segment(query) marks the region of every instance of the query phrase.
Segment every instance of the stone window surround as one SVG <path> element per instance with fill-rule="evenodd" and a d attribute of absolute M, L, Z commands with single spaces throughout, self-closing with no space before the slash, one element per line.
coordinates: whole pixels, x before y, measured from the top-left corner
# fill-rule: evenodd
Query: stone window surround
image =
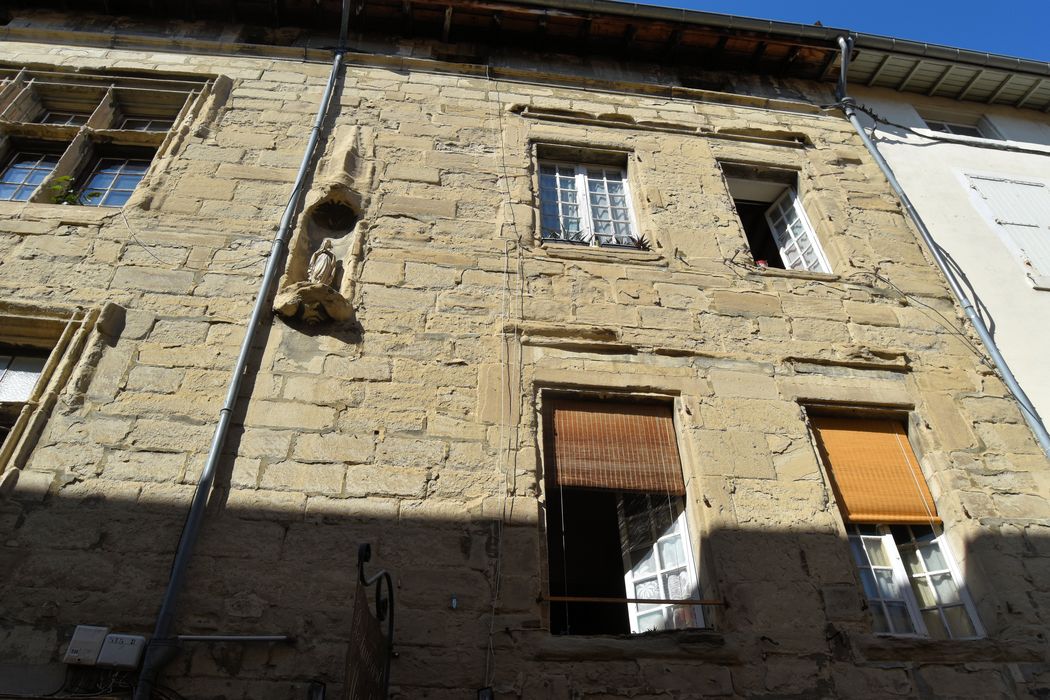
<path fill-rule="evenodd" d="M 177 151 L 192 124 L 200 115 L 207 97 L 217 93 L 216 86 L 220 81 L 228 88 L 229 79 L 205 75 L 152 75 L 144 77 L 125 73 L 77 73 L 60 69 L 38 70 L 0 65 L 0 162 L 5 164 L 19 151 L 47 150 L 62 153 L 58 163 L 27 200 L 0 202 L 0 212 L 13 214 L 30 204 L 54 204 L 65 198 L 72 203 L 74 198 L 65 196 L 65 191 L 75 193 L 84 183 L 84 179 L 100 158 L 130 154 L 151 159 L 151 165 L 137 188 L 125 205 L 147 209 L 156 189 L 156 174 L 164 168 L 166 157 Z M 163 131 L 151 131 L 125 127 L 128 119 L 172 120 L 172 127 Z M 83 125 L 44 123 L 47 114 L 54 111 L 84 114 L 87 118 Z"/>
<path fill-rule="evenodd" d="M 535 384 L 536 434 L 539 472 L 537 476 L 541 516 L 538 522 L 541 541 L 545 543 L 547 538 L 546 503 L 548 499 L 546 478 L 547 470 L 543 463 L 547 438 L 544 432 L 542 416 L 544 398 L 606 399 L 620 401 L 673 401 L 675 432 L 687 493 L 686 498 L 685 519 L 689 550 L 695 569 L 695 574 L 702 598 L 718 598 L 717 582 L 702 545 L 707 526 L 702 513 L 695 505 L 701 500 L 699 483 L 691 478 L 695 471 L 691 451 L 683 444 L 684 436 L 679 424 L 683 411 L 681 392 L 674 386 L 674 378 L 669 377 L 666 387 L 636 391 L 606 387 L 553 384 L 540 380 Z M 657 636 L 670 635 L 677 639 L 685 635 L 711 635 L 716 625 L 717 609 L 704 605 L 702 612 L 705 628 L 669 630 Z M 545 544 L 541 547 L 540 566 L 541 596 L 544 601 L 550 593 L 550 570 L 548 549 Z M 543 629 L 551 629 L 550 603 L 543 603 L 541 613 Z M 640 643 L 652 641 L 652 634 L 634 641 Z M 576 637 L 582 641 L 589 637 Z M 583 649 L 584 657 L 588 650 Z"/>
<path fill-rule="evenodd" d="M 0 449 L 0 491 L 6 490 L 8 473 L 23 468 L 58 398 L 73 372 L 89 335 L 96 325 L 101 311 L 96 308 L 86 309 L 79 307 L 35 306 L 19 302 L 0 300 L 0 342 L 9 347 L 23 347 L 48 353 L 47 359 L 29 398 L 18 410 L 18 415 Z"/>

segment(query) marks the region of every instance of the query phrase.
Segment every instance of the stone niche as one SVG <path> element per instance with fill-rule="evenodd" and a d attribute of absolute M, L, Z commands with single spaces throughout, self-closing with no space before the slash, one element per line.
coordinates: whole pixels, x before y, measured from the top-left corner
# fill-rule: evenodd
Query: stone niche
<path fill-rule="evenodd" d="M 351 303 L 354 273 L 361 255 L 363 233 L 368 227 L 361 214 L 365 211 L 374 173 L 374 166 L 371 160 L 372 143 L 371 134 L 354 125 L 336 129 L 329 149 L 319 166 L 289 246 L 288 260 L 274 300 L 274 313 L 290 321 L 301 321 L 310 325 L 350 322 L 355 312 Z"/>

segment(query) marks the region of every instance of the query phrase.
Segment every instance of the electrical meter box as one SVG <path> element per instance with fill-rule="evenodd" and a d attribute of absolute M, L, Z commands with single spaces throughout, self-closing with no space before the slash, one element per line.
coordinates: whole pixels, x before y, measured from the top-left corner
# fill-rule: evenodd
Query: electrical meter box
<path fill-rule="evenodd" d="M 63 663 L 90 666 L 94 666 L 104 643 L 109 632 L 109 628 L 96 626 L 78 625 L 75 629 L 72 637 L 63 659 Z"/>
<path fill-rule="evenodd" d="M 145 638 L 141 636 L 120 634 L 109 634 L 105 639 L 95 665 L 104 666 L 111 666 L 121 668 L 137 668 L 146 644 Z"/>

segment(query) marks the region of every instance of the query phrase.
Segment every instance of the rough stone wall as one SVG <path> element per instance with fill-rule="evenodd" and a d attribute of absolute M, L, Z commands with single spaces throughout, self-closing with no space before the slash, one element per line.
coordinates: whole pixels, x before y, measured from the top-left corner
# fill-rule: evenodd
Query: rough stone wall
<path fill-rule="evenodd" d="M 295 645 L 188 645 L 164 681 L 188 697 L 301 698 L 311 678 L 341 688 L 358 542 L 372 543 L 375 563 L 394 573 L 397 598 L 395 697 L 461 699 L 491 681 L 499 697 L 1000 697 L 1048 692 L 1045 631 L 1050 620 L 1050 471 L 1012 401 L 975 351 L 944 286 L 847 122 L 811 109 L 638 97 L 616 90 L 505 83 L 459 74 L 370 66 L 366 57 L 351 57 L 327 133 L 356 126 L 373 165 L 352 283 L 356 322 L 339 326 L 268 325 L 256 356 L 180 610 L 179 633 L 293 633 Z M 4 510 L 3 657 L 9 664 L 57 661 L 73 624 L 96 623 L 148 635 L 277 221 L 329 67 L 301 62 L 6 42 L 6 60 L 99 69 L 129 67 L 226 75 L 234 81 L 228 99 L 211 120 L 199 124 L 163 172 L 149 210 L 114 211 L 5 203 L 0 210 L 0 297 L 28 303 L 124 307 L 105 311 Z M 711 612 L 713 630 L 615 638 L 554 637 L 546 631 L 544 501 L 538 411 L 547 390 L 673 396 L 688 491 L 688 513 L 707 594 L 729 604 Z M 988 637 L 967 643 L 893 639 L 873 636 L 837 509 L 817 460 L 801 406 L 811 402 L 907 409 L 912 440 Z M 557 146 L 625 150 L 638 223 L 652 251 L 614 251 L 538 245 L 534 152 Z M 792 168 L 834 274 L 761 271 L 746 263 L 745 240 L 718 168 L 718 160 Z"/>

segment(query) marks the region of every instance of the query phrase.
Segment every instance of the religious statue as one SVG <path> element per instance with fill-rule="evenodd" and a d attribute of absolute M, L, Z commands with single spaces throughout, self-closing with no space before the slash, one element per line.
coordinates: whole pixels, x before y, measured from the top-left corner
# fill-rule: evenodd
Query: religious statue
<path fill-rule="evenodd" d="M 336 272 L 336 261 L 332 246 L 332 238 L 325 238 L 318 249 L 310 258 L 307 277 L 309 282 L 322 285 L 331 286 Z"/>

